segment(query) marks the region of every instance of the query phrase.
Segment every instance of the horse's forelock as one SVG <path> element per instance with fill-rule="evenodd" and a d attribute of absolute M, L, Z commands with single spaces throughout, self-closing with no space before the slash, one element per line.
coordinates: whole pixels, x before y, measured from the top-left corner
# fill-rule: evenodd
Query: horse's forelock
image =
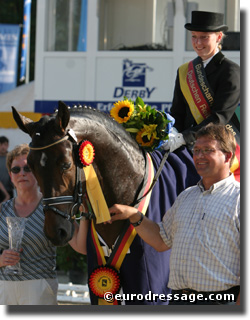
<path fill-rule="evenodd" d="M 60 128 L 57 128 L 55 119 L 56 119 L 54 115 L 44 115 L 44 116 L 40 118 L 40 119 L 35 125 L 35 129 L 32 138 L 32 143 L 35 145 L 43 145 L 48 139 L 47 143 L 51 141 L 51 138 L 59 136 L 59 138 L 62 134 L 62 132 L 60 132 Z"/>

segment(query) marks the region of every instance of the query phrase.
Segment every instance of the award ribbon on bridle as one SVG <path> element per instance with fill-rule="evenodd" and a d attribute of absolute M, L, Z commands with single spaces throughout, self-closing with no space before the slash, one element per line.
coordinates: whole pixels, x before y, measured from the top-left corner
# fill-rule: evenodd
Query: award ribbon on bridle
<path fill-rule="evenodd" d="M 95 154 L 93 145 L 88 141 L 83 141 L 79 148 L 79 155 L 81 163 L 85 166 L 83 168 L 84 172 L 86 181 L 86 189 L 90 203 L 91 203 L 92 209 L 95 215 L 97 224 L 105 222 L 111 219 L 110 215 L 103 193 L 97 176 L 92 163 L 94 159 Z"/>
<path fill-rule="evenodd" d="M 192 61 L 186 63 L 179 68 L 179 74 L 180 84 L 181 90 L 185 98 L 189 105 L 190 110 L 197 124 L 199 124 L 208 117 L 210 116 L 211 112 L 211 107 L 214 101 L 214 94 L 208 82 L 203 64 L 201 58 L 197 57 Z M 235 157 L 233 163 L 230 170 L 234 175 L 237 180 L 239 180 L 240 170 L 240 146 L 237 142 Z"/>
<path fill-rule="evenodd" d="M 106 259 L 97 234 L 93 219 L 91 225 L 91 236 L 94 249 L 96 253 L 98 267 L 94 269 L 89 278 L 89 286 L 92 293 L 98 297 L 98 305 L 108 305 L 112 304 L 116 305 L 118 304 L 116 300 L 110 301 L 108 302 L 103 298 L 106 292 L 110 292 L 114 295 L 119 292 L 121 285 L 119 274 L 119 271 L 125 257 L 137 233 L 132 225 L 127 221 L 124 229 L 117 240 L 110 256 L 106 261 Z M 149 154 L 147 152 L 146 171 L 143 186 L 138 197 L 139 198 L 143 197 L 141 201 L 136 206 L 140 212 L 141 212 L 145 215 L 150 201 L 151 191 L 148 192 L 154 177 L 154 170 L 152 160 Z M 144 198 L 143 195 L 147 195 Z"/>

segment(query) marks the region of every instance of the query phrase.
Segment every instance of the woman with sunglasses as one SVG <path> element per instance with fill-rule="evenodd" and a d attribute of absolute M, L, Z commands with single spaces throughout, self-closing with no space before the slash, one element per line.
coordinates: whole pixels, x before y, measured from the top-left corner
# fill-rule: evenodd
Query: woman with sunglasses
<path fill-rule="evenodd" d="M 42 195 L 39 190 L 37 182 L 27 163 L 27 156 L 29 152 L 29 148 L 27 144 L 23 144 L 16 147 L 7 154 L 7 167 L 13 184 L 16 190 L 16 197 L 9 200 L 1 204 L 0 215 L 0 248 L 1 252 L 0 257 L 0 305 L 48 305 L 57 304 L 57 292 L 58 284 L 56 276 L 56 249 L 46 237 L 43 230 L 44 222 L 44 215 L 41 201 Z M 6 217 L 22 217 L 27 218 L 22 243 L 22 249 L 20 253 L 9 249 L 8 226 L 7 228 Z M 8 275 L 4 272 L 6 265 L 14 265 L 20 261 L 23 275 Z"/>

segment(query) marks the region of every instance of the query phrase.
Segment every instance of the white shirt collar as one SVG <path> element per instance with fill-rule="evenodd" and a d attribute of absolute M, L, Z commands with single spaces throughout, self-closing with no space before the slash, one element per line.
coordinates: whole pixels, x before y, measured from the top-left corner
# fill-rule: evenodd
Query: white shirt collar
<path fill-rule="evenodd" d="M 204 69 L 207 65 L 212 59 L 219 51 L 219 50 L 217 47 L 216 53 L 211 57 L 206 60 L 201 61 L 203 62 Z"/>
<path fill-rule="evenodd" d="M 206 192 L 211 193 L 219 188 L 232 183 L 235 179 L 234 175 L 230 172 L 229 176 L 221 180 L 216 183 L 213 184 L 209 189 L 210 190 L 205 190 L 203 185 L 202 178 L 198 183 L 198 185 L 201 191 L 202 192 Z"/>

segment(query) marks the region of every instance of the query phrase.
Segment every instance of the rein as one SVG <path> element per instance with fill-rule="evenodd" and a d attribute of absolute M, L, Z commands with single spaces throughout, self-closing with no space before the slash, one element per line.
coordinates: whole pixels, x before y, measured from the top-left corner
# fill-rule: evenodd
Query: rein
<path fill-rule="evenodd" d="M 81 216 L 77 219 L 75 212 L 77 212 L 82 205 L 83 207 L 82 200 L 82 195 L 83 197 L 82 190 L 83 190 L 82 185 L 82 180 L 81 178 L 82 174 L 82 170 L 76 165 L 76 184 L 75 189 L 74 196 L 62 196 L 46 198 L 43 198 L 42 203 L 43 201 L 43 206 L 44 210 L 52 210 L 56 213 L 68 220 L 77 220 L 84 216 L 90 220 L 93 216 L 93 212 L 81 212 Z M 47 149 L 53 146 L 71 138 L 77 143 L 76 138 L 70 129 L 65 136 L 48 145 L 40 147 L 33 147 L 30 142 L 29 148 L 34 151 Z M 73 204 L 71 209 L 70 214 L 62 211 L 55 207 L 56 205 L 60 205 L 62 204 Z"/>

